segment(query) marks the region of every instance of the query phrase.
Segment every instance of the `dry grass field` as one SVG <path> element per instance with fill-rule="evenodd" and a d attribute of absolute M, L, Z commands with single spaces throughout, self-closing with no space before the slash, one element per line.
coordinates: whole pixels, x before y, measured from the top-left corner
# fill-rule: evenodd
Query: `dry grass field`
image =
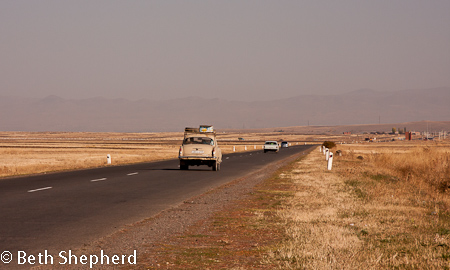
<path fill-rule="evenodd" d="M 0 177 L 30 174 L 106 166 L 106 157 L 110 153 L 113 165 L 160 160 L 176 157 L 178 147 L 174 142 L 180 140 L 180 134 L 126 134 L 104 133 L 0 133 Z"/>
<path fill-rule="evenodd" d="M 295 195 L 285 201 L 278 212 L 286 239 L 270 252 L 266 261 L 276 263 L 280 269 L 449 269 L 450 265 L 450 163 L 450 144 L 430 142 L 398 142 L 386 144 L 358 144 L 337 146 L 344 153 L 342 157 L 336 157 L 333 171 L 327 171 L 323 155 L 317 151 L 313 152 L 293 169 L 281 175 L 285 180 L 295 184 Z"/>

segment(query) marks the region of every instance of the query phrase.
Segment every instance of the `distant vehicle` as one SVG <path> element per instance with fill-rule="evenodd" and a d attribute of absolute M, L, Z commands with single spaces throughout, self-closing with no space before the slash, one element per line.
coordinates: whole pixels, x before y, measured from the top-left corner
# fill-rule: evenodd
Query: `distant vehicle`
<path fill-rule="evenodd" d="M 188 170 L 190 166 L 195 166 L 206 165 L 212 168 L 213 171 L 219 171 L 222 160 L 222 153 L 217 143 L 216 136 L 213 126 L 202 125 L 200 128 L 185 128 L 184 139 L 179 151 L 180 169 L 183 170 Z"/>
<path fill-rule="evenodd" d="M 279 150 L 279 146 L 277 141 L 266 141 L 264 145 L 264 153 L 269 152 L 267 151 L 278 152 Z"/>
<path fill-rule="evenodd" d="M 281 141 L 281 148 L 288 148 L 289 147 L 289 143 L 287 141 L 283 141 L 282 143 Z"/>

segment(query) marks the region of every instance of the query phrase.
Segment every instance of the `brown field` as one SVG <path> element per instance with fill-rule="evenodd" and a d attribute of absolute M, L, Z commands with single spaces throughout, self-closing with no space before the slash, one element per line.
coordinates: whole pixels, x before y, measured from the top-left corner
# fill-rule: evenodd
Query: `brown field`
<path fill-rule="evenodd" d="M 146 134 L 84 133 L 0 133 L 0 177 L 68 170 L 106 166 L 106 155 L 110 153 L 113 165 L 150 161 L 172 158 L 176 157 L 177 147 L 173 141 L 179 140 L 180 134 Z"/>
<path fill-rule="evenodd" d="M 326 171 L 323 155 L 318 152 L 312 152 L 306 160 L 298 164 L 297 168 L 285 173 L 283 177 L 296 185 L 296 194 L 284 202 L 284 208 L 278 211 L 286 238 L 267 258 L 267 262 L 276 262 L 280 269 L 450 269 L 450 199 L 449 195 L 450 181 L 450 142 L 397 142 L 387 144 L 364 144 L 340 145 L 336 147 L 344 152 L 343 156 L 335 158 L 335 164 L 332 172 Z"/>

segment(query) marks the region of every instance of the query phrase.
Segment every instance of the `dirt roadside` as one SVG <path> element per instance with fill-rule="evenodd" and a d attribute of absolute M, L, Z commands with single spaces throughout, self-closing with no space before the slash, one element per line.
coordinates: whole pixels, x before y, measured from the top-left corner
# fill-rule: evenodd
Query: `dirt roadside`
<path fill-rule="evenodd" d="M 188 266 L 184 263 L 180 263 L 176 261 L 170 261 L 179 251 L 170 251 L 167 247 L 179 245 L 178 240 L 185 239 L 186 235 L 201 239 L 210 229 L 211 222 L 214 222 L 214 216 L 224 214 L 228 215 L 232 209 L 246 201 L 253 201 L 248 197 L 255 195 L 254 191 L 255 187 L 274 175 L 276 171 L 287 166 L 294 161 L 304 157 L 315 148 L 289 157 L 253 173 L 196 197 L 192 198 L 173 208 L 166 210 L 155 216 L 135 224 L 126 226 L 119 231 L 94 243 L 72 252 L 79 255 L 84 254 L 123 254 L 131 255 L 136 249 L 137 257 L 137 265 L 124 264 L 114 265 L 95 265 L 94 269 L 115 269 L 119 266 L 125 269 L 191 269 L 206 268 L 202 262 Z M 60 265 L 54 264 L 53 269 L 88 269 L 90 265 Z M 260 244 L 251 239 L 251 249 L 257 248 Z M 228 245 L 228 240 L 224 239 L 218 242 L 222 246 Z M 229 265 L 241 265 L 242 262 L 231 263 L 226 261 L 222 262 Z M 217 267 L 217 261 L 212 261 L 207 258 L 208 263 L 215 263 Z M 242 258 L 248 261 L 247 254 L 244 253 Z M 202 248 L 200 244 L 193 243 L 198 248 Z M 38 267 L 34 269 L 43 269 Z"/>

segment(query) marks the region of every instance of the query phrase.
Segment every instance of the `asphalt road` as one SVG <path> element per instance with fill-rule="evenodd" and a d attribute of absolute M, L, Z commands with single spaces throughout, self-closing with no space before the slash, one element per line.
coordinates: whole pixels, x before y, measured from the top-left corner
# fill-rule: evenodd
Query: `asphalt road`
<path fill-rule="evenodd" d="M 44 250 L 55 251 L 75 249 L 112 233 L 124 226 L 152 216 L 164 210 L 177 205 L 188 199 L 257 170 L 270 163 L 307 150 L 312 146 L 293 146 L 282 150 L 278 153 L 268 153 L 264 154 L 262 150 L 251 152 L 224 155 L 220 172 L 215 172 L 206 166 L 192 167 L 187 171 L 178 170 L 179 161 L 175 160 L 123 166 L 116 166 L 85 170 L 0 180 L 0 253 L 6 249 L 15 255 L 19 251 L 24 251 L 28 254 L 35 254 Z"/>

